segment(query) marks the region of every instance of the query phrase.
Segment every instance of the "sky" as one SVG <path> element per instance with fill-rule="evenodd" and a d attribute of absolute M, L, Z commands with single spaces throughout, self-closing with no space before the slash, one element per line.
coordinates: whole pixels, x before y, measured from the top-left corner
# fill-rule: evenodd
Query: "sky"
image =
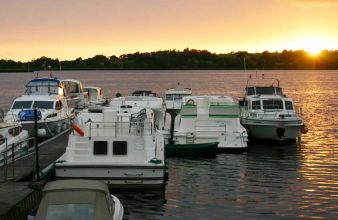
<path fill-rule="evenodd" d="M 172 49 L 181 50 L 185 48 L 204 50 L 217 53 L 228 53 L 232 51 L 246 51 L 250 52 L 275 51 L 304 49 L 315 54 L 322 49 L 338 50 L 338 0 L 0 0 L 0 59 L 9 59 L 27 61 L 44 56 L 66 60 L 92 57 L 99 54 L 107 56 L 138 52 L 147 52 Z"/>

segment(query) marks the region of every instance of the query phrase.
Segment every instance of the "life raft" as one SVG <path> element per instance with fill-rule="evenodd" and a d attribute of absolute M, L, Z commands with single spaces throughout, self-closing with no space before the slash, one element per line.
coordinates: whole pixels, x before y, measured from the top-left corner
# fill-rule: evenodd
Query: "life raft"
<path fill-rule="evenodd" d="M 84 132 L 78 125 L 74 124 L 71 125 L 71 126 L 80 136 L 84 136 Z"/>

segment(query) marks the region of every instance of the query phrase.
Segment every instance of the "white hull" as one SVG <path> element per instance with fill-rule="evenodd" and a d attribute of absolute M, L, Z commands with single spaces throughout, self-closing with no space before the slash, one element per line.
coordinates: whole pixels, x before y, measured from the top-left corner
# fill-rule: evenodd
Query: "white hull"
<path fill-rule="evenodd" d="M 61 164 L 56 165 L 56 179 L 92 179 L 99 180 L 103 181 L 111 187 L 133 188 L 158 187 L 163 187 L 165 178 L 164 171 L 164 165 L 156 165 L 144 166 L 140 165 L 138 166 L 134 164 L 133 165 L 109 164 L 105 165 L 101 164 Z"/>
<path fill-rule="evenodd" d="M 208 133 L 205 132 L 200 134 L 195 135 L 191 135 L 191 133 L 188 135 L 180 133 L 181 134 L 177 133 L 174 134 L 174 138 L 175 144 L 198 144 L 209 143 L 218 142 L 218 148 L 225 150 L 226 149 L 245 149 L 247 148 L 247 144 L 248 138 L 246 132 L 242 133 L 238 132 L 228 133 L 227 134 L 221 133 L 217 134 L 216 132 L 212 132 Z"/>
<path fill-rule="evenodd" d="M 41 122 L 40 120 L 38 123 L 38 130 L 40 130 L 40 132 L 38 132 L 38 136 L 42 138 L 42 137 L 45 138 L 52 137 L 56 135 L 69 128 L 71 118 L 68 117 L 63 119 L 51 121 Z M 22 122 L 21 122 L 23 129 L 28 131 L 30 137 L 34 137 L 35 135 L 35 125 L 34 121 L 24 121 Z"/>
<path fill-rule="evenodd" d="M 1 145 L 0 146 L 0 166 L 2 166 L 3 165 L 5 161 L 4 160 L 5 156 L 7 158 L 6 163 L 12 162 L 13 157 L 12 156 L 13 150 L 14 152 L 14 159 L 15 159 L 20 156 L 25 154 L 29 151 L 29 147 L 28 132 L 24 130 L 20 132 L 20 134 L 7 140 L 7 147 L 5 143 Z M 11 148 L 14 146 L 14 149 Z M 7 153 L 4 152 L 7 150 Z"/>
<path fill-rule="evenodd" d="M 297 120 L 286 120 L 278 119 L 274 120 L 254 119 L 242 119 L 242 123 L 247 129 L 250 137 L 256 139 L 265 139 L 278 141 L 289 140 L 295 140 L 300 134 L 302 123 Z"/>

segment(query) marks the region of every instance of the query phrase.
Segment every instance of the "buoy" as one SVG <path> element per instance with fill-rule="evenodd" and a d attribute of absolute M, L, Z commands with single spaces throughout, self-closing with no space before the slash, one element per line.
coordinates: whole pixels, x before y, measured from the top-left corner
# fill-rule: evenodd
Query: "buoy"
<path fill-rule="evenodd" d="M 308 133 L 308 129 L 309 130 L 307 126 L 304 124 L 301 126 L 301 133 L 304 134 Z"/>
<path fill-rule="evenodd" d="M 80 136 L 84 136 L 84 132 L 80 127 L 75 124 L 72 124 L 71 126 Z"/>

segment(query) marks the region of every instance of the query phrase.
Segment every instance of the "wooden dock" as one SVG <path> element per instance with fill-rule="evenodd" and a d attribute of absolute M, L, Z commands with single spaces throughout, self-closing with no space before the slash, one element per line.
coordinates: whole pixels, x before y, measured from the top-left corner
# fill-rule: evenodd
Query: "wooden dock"
<path fill-rule="evenodd" d="M 39 188 L 43 184 L 34 182 L 35 176 L 35 154 L 34 152 L 4 166 L 0 167 L 0 220 L 15 219 L 26 219 L 27 211 L 28 212 L 38 204 L 41 196 Z M 70 129 L 52 138 L 39 144 L 39 158 L 40 170 L 44 170 L 56 161 L 65 151 L 67 145 Z"/>

